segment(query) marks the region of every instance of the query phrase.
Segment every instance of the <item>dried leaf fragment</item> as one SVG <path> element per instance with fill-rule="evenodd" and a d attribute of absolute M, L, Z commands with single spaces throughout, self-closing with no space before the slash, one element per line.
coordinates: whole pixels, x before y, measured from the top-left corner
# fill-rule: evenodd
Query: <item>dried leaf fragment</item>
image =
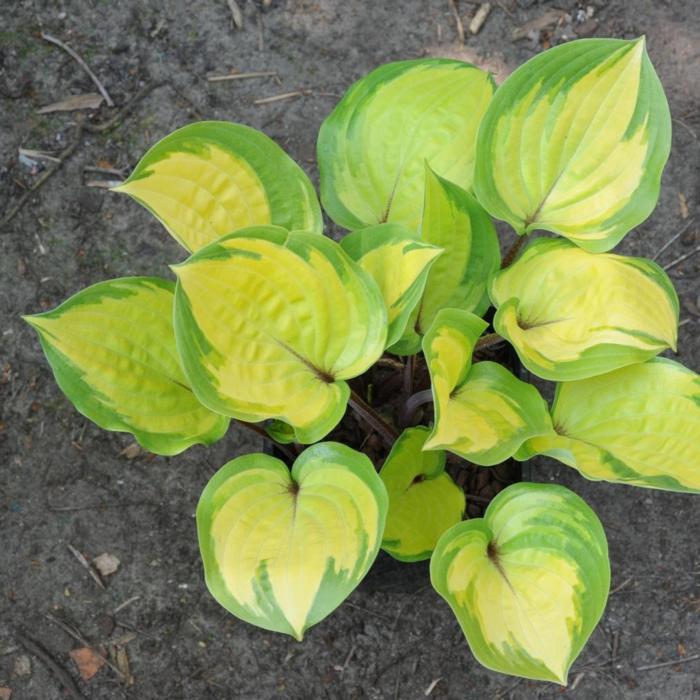
<path fill-rule="evenodd" d="M 10 699 L 12 695 L 12 689 L 8 687 L 4 686 L 0 687 L 0 700 L 10 700 Z"/>
<path fill-rule="evenodd" d="M 94 558 L 93 563 L 101 575 L 105 577 L 114 574 L 118 569 L 120 565 L 120 560 L 114 555 L 108 553 L 104 553 Z"/>
<path fill-rule="evenodd" d="M 134 684 L 134 678 L 131 672 L 126 648 L 123 646 L 114 646 L 112 649 L 112 655 L 117 667 L 123 675 L 125 685 L 130 686 Z"/>
<path fill-rule="evenodd" d="M 142 454 L 142 450 L 138 443 L 134 441 L 119 452 L 120 456 L 124 456 L 127 460 L 131 460 L 137 457 Z"/>
<path fill-rule="evenodd" d="M 227 0 L 228 6 L 231 12 L 234 27 L 238 29 L 242 29 L 243 25 L 243 15 L 240 6 L 236 0 Z"/>
<path fill-rule="evenodd" d="M 81 647 L 70 651 L 70 655 L 76 665 L 83 680 L 88 681 L 95 676 L 105 663 L 105 658 L 90 647 Z"/>
<path fill-rule="evenodd" d="M 40 114 L 62 111 L 72 111 L 88 109 L 98 109 L 104 100 L 103 96 L 97 93 L 89 93 L 87 94 L 71 96 L 65 99 L 45 106 L 36 111 Z"/>

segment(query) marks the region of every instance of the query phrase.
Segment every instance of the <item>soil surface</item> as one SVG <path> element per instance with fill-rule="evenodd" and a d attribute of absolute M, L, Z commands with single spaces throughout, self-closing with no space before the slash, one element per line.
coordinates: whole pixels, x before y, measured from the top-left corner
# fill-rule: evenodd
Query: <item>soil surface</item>
<path fill-rule="evenodd" d="M 274 0 L 270 3 L 241 0 L 243 29 L 234 29 L 227 1 L 106 0 L 0 0 L 0 212 L 9 210 L 56 164 L 18 153 L 20 148 L 43 151 L 66 160 L 0 233 L 0 698 L 16 700 L 242 698 L 247 700 L 288 699 L 550 698 L 688 700 L 700 697 L 700 521 L 695 497 L 585 481 L 570 469 L 543 459 L 531 465 L 532 479 L 562 482 L 584 497 L 602 518 L 610 543 L 614 588 L 604 618 L 571 672 L 569 687 L 522 681 L 483 669 L 474 659 L 449 608 L 430 587 L 425 564 L 399 565 L 383 555 L 360 587 L 338 611 L 310 631 L 302 644 L 237 621 L 216 604 L 204 586 L 194 530 L 194 506 L 207 479 L 229 458 L 261 447 L 259 441 L 235 430 L 211 449 L 194 448 L 170 460 L 138 452 L 129 436 L 102 431 L 80 416 L 56 388 L 35 336 L 18 315 L 52 307 L 88 284 L 120 275 L 169 275 L 167 264 L 182 260 L 184 253 L 149 214 L 129 199 L 92 186 L 94 180 L 122 178 L 89 171 L 92 166 L 128 172 L 150 144 L 174 129 L 196 119 L 230 119 L 258 127 L 282 144 L 316 181 L 315 140 L 319 124 L 351 82 L 383 62 L 427 55 L 459 57 L 488 66 L 501 77 L 544 47 L 579 36 L 647 37 L 649 51 L 666 89 L 674 119 L 673 149 L 657 211 L 619 246 L 622 252 L 653 257 L 675 234 L 684 231 L 659 257 L 665 265 L 698 247 L 700 24 L 694 0 L 556 2 L 495 0 L 481 32 L 473 37 L 467 28 L 477 4 L 457 2 L 467 37 L 461 46 L 448 0 Z M 99 76 L 116 104 L 88 115 L 89 124 L 105 124 L 117 115 L 112 129 L 78 131 L 79 113 L 36 113 L 43 105 L 96 90 L 88 77 L 67 53 L 40 38 L 41 30 L 71 45 Z M 682 301 L 679 360 L 700 371 L 698 256 L 670 267 Z M 69 653 L 88 642 L 111 650 L 113 667 L 123 669 L 126 654 L 133 679 L 130 686 L 106 665 L 89 681 L 82 680 Z M 69 544 L 89 558 L 108 552 L 121 561 L 102 590 L 68 549 Z M 278 78 L 208 83 L 207 75 L 241 71 L 276 71 Z M 298 90 L 301 97 L 257 105 L 255 100 Z M 539 19 L 541 29 L 525 26 L 523 39 L 513 40 L 513 31 Z M 555 8 L 569 13 L 553 26 Z"/>

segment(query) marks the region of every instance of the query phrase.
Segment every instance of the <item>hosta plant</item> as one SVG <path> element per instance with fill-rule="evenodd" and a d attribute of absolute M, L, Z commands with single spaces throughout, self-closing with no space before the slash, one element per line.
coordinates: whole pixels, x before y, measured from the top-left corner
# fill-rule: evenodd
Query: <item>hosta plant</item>
<path fill-rule="evenodd" d="M 469 497 L 450 475 L 468 463 L 486 471 L 507 460 L 549 455 L 592 479 L 679 491 L 700 491 L 700 382 L 696 374 L 659 354 L 676 346 L 679 305 L 672 283 L 657 263 L 609 251 L 653 210 L 670 145 L 670 115 L 643 41 L 591 39 L 560 45 L 526 62 L 498 87 L 484 70 L 455 60 L 423 59 L 383 65 L 354 84 L 323 123 L 318 140 L 320 199 L 326 213 L 347 234 L 324 236 L 322 210 L 306 174 L 267 135 L 228 121 L 185 125 L 153 146 L 118 190 L 149 209 L 186 251 L 170 279 L 131 277 L 102 282 L 80 292 L 50 312 L 29 316 L 59 385 L 80 412 L 105 429 L 130 432 L 145 449 L 166 456 L 221 439 L 229 428 L 254 428 L 278 448 L 235 458 L 220 469 L 205 488 L 197 509 L 197 527 L 206 580 L 212 595 L 235 616 L 262 628 L 301 637 L 345 599 L 368 572 L 381 548 L 400 561 L 430 560 L 431 583 L 452 608 L 478 661 L 500 672 L 566 684 L 567 672 L 603 613 L 611 580 L 606 539 L 598 517 L 579 497 L 563 486 L 516 482 L 495 496 L 482 517 L 463 519 Z M 379 366 L 395 380 L 381 402 L 366 377 Z M 502 261 L 494 219 L 508 223 L 518 236 Z M 519 376 L 497 359 L 509 343 L 529 374 Z M 527 383 L 521 376 L 556 382 L 552 406 L 539 394 L 546 382 Z M 338 442 L 348 421 L 362 426 L 360 439 Z"/>

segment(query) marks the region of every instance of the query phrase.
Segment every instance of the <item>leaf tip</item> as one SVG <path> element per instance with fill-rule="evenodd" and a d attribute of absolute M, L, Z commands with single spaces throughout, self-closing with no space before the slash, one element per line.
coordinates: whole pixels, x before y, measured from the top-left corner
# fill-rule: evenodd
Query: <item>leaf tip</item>
<path fill-rule="evenodd" d="M 568 678 L 569 670 L 570 666 L 567 666 L 563 671 L 559 673 L 555 671 L 552 671 L 553 674 L 557 683 L 564 687 L 568 687 Z"/>
<path fill-rule="evenodd" d="M 26 323 L 33 328 L 38 331 L 41 327 L 40 314 L 29 314 L 25 315 L 20 315 L 20 318 Z"/>
<path fill-rule="evenodd" d="M 109 188 L 110 193 L 111 192 L 121 193 L 127 191 L 126 189 L 128 182 L 128 180 L 126 180 L 122 182 Z"/>

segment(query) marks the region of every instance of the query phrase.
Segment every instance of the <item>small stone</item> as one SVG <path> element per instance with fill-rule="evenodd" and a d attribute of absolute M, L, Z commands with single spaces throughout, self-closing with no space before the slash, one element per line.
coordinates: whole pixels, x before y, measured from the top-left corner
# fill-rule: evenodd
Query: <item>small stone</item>
<path fill-rule="evenodd" d="M 31 674 L 31 662 L 29 657 L 25 655 L 21 655 L 16 658 L 14 663 L 13 672 L 13 676 L 20 677 L 27 676 Z"/>

